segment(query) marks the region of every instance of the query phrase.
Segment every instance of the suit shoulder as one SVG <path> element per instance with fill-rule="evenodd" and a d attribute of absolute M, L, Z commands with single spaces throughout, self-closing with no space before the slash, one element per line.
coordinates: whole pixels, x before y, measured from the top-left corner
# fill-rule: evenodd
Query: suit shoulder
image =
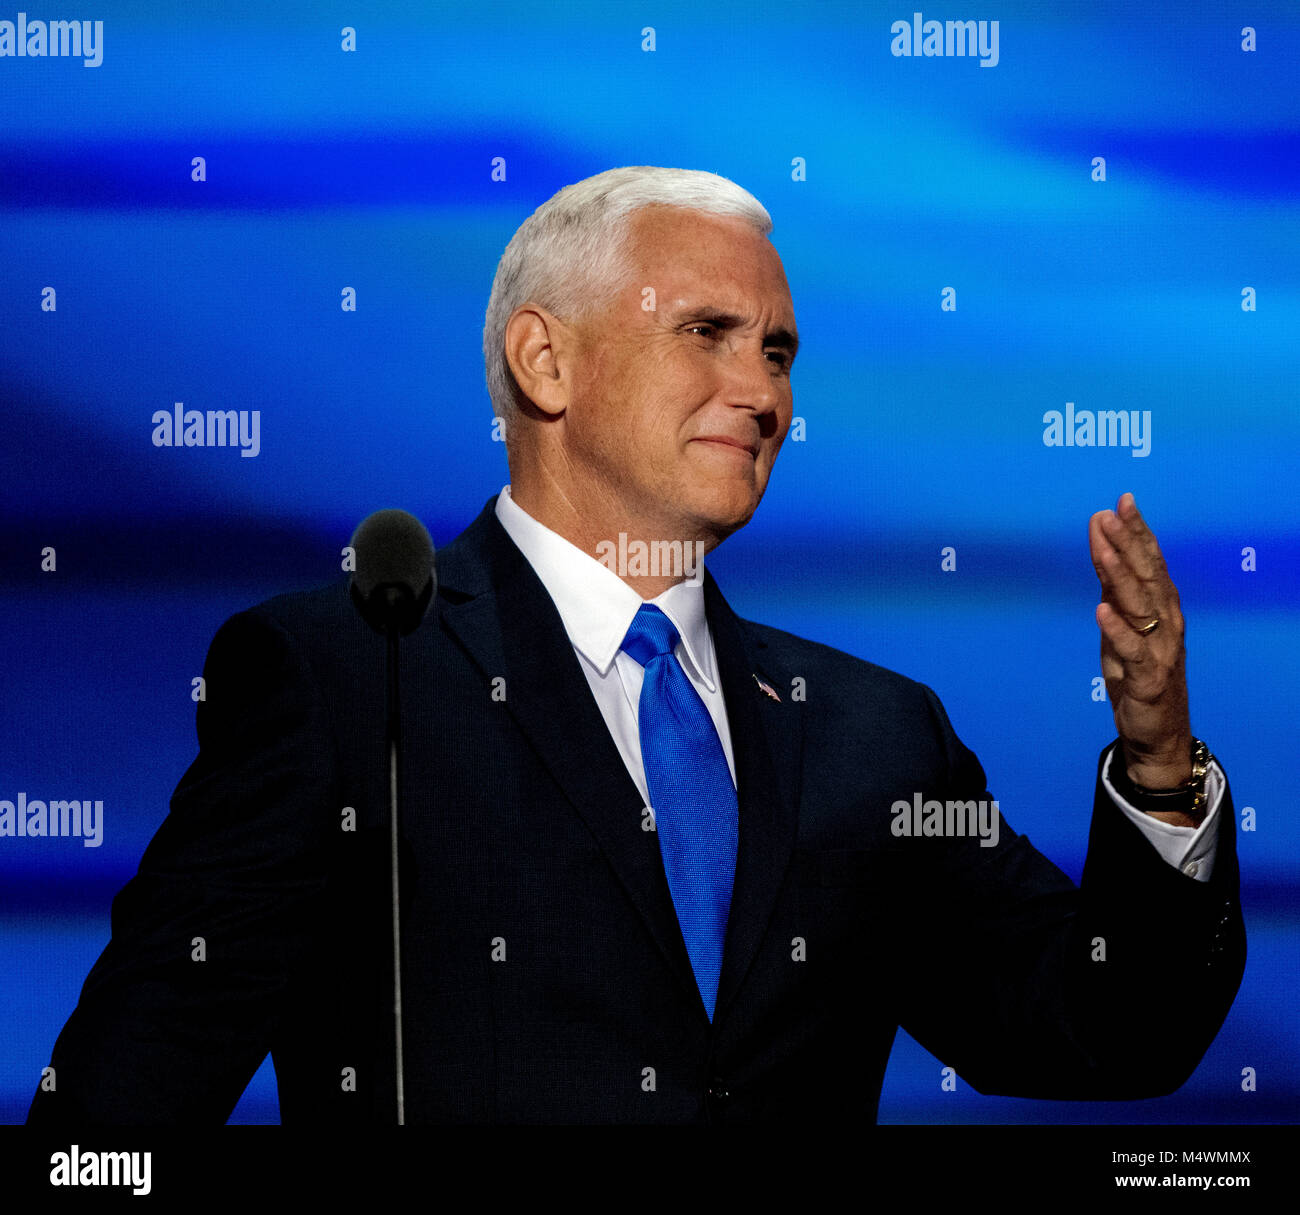
<path fill-rule="evenodd" d="M 754 621 L 742 620 L 741 624 L 755 642 L 759 659 L 768 661 L 792 676 L 805 674 L 829 681 L 830 686 L 855 695 L 867 694 L 897 702 L 923 704 L 935 695 L 928 686 L 896 671 L 818 642 Z"/>
<path fill-rule="evenodd" d="M 347 579 L 340 580 L 306 590 L 278 594 L 246 609 L 244 613 L 270 618 L 291 632 L 302 632 L 329 626 L 358 618 L 350 597 Z"/>
<path fill-rule="evenodd" d="M 246 645 L 253 640 L 258 650 L 288 647 L 298 651 L 314 666 L 325 657 L 349 652 L 351 647 L 339 645 L 344 640 L 378 641 L 352 604 L 346 579 L 312 589 L 276 595 L 235 613 L 224 621 L 213 640 L 213 650 L 220 652 L 232 643 Z"/>

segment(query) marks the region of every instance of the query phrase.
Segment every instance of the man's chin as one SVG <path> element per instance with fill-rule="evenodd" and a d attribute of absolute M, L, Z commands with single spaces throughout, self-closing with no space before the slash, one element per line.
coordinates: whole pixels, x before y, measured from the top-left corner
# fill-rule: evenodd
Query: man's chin
<path fill-rule="evenodd" d="M 702 497 L 696 510 L 692 512 L 700 521 L 702 530 L 711 533 L 718 542 L 746 525 L 754 514 L 761 498 L 752 485 L 743 487 L 737 486 L 734 493 L 713 493 Z"/>

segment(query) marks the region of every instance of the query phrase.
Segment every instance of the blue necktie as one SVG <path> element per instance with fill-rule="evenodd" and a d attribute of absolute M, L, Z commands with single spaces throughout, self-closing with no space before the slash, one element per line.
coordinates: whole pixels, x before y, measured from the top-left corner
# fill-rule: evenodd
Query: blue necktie
<path fill-rule="evenodd" d="M 711 716 L 673 653 L 679 635 L 670 620 L 653 604 L 641 606 L 620 647 L 645 668 L 638 712 L 642 760 L 665 872 L 686 947 L 709 1018 L 713 1019 L 736 862 L 738 830 L 738 803 L 727 760 Z"/>

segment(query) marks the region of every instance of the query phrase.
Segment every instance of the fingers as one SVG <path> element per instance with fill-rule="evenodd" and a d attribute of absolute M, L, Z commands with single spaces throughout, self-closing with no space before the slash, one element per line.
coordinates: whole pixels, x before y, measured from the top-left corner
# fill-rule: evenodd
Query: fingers
<path fill-rule="evenodd" d="M 1104 518 L 1107 512 L 1099 512 L 1090 522 L 1090 536 L 1093 565 L 1102 587 L 1103 599 L 1135 624 L 1140 625 L 1156 615 L 1159 598 L 1156 587 L 1134 570 L 1120 549 L 1113 544 L 1105 532 Z"/>
<path fill-rule="evenodd" d="M 1097 606 L 1096 617 L 1104 637 L 1102 658 L 1104 667 L 1108 659 L 1125 667 L 1135 666 L 1145 661 L 1150 653 L 1147 640 L 1127 623 L 1122 614 L 1110 604 L 1104 601 Z M 1117 666 L 1116 673 L 1123 673 Z"/>
<path fill-rule="evenodd" d="M 1125 492 L 1119 500 L 1116 511 L 1099 512 L 1102 531 L 1114 548 L 1120 552 L 1139 578 L 1152 582 L 1168 578 L 1167 570 L 1156 539 L 1137 508 L 1133 494 Z"/>
<path fill-rule="evenodd" d="M 1156 539 L 1138 511 L 1132 495 L 1126 492 L 1120 499 L 1116 511 L 1100 511 L 1093 515 L 1089 524 L 1090 545 L 1094 567 L 1103 589 L 1103 599 L 1113 605 L 1135 628 L 1158 616 L 1175 629 L 1182 629 L 1177 592 L 1170 578 Z"/>
<path fill-rule="evenodd" d="M 1149 586 L 1136 577 L 1114 550 L 1103 550 L 1101 557 L 1101 576 L 1103 588 L 1103 601 L 1109 603 L 1137 628 L 1158 614 L 1156 598 Z"/>
<path fill-rule="evenodd" d="M 1102 632 L 1101 659 L 1102 676 L 1114 702 L 1118 700 L 1118 691 L 1122 686 L 1124 695 L 1140 702 L 1152 702 L 1161 695 L 1167 683 L 1168 668 L 1155 655 L 1146 638 L 1137 633 L 1110 604 L 1103 602 L 1097 606 L 1096 618 Z"/>

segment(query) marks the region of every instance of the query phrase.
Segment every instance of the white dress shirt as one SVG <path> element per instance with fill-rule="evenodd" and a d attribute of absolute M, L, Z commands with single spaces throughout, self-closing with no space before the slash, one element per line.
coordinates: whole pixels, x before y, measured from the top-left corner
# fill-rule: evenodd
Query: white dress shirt
<path fill-rule="evenodd" d="M 639 700 L 644 674 L 643 666 L 619 648 L 644 599 L 611 569 L 529 515 L 513 501 L 508 483 L 498 496 L 495 509 L 498 520 L 530 564 L 554 602 L 604 720 L 645 805 L 650 805 L 641 752 L 638 721 Z M 702 578 L 679 582 L 649 601 L 661 609 L 680 634 L 674 653 L 713 719 L 735 784 L 735 761 L 712 635 L 706 619 Z M 1210 766 L 1206 787 L 1208 812 L 1199 827 L 1172 827 L 1134 808 L 1116 793 L 1108 778 L 1111 755 L 1103 766 L 1102 779 L 1111 798 L 1144 834 L 1164 860 L 1198 881 L 1209 881 L 1216 853 L 1218 811 L 1226 781 L 1216 762 Z"/>
<path fill-rule="evenodd" d="M 645 600 L 611 569 L 536 520 L 514 502 L 507 484 L 497 498 L 496 517 L 527 559 L 554 602 L 603 717 L 646 806 L 650 805 L 640 746 L 638 714 L 644 668 L 620 647 L 633 620 Z M 661 609 L 680 635 L 673 653 L 708 710 L 716 728 L 735 784 L 735 763 L 713 640 L 706 618 L 701 570 L 698 578 L 681 581 L 649 601 Z"/>

